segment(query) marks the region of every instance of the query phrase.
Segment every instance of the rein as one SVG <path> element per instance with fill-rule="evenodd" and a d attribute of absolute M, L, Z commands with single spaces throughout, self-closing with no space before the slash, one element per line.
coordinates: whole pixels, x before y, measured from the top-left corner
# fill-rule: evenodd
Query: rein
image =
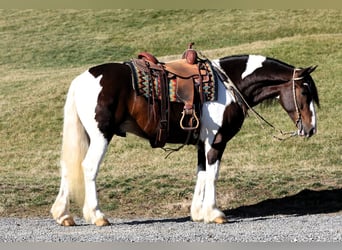
<path fill-rule="evenodd" d="M 261 115 L 252 107 L 250 106 L 236 86 L 232 81 L 227 75 L 219 66 L 215 65 L 215 70 L 216 68 L 219 73 L 219 75 L 226 88 L 226 89 L 231 91 L 232 89 L 237 93 L 239 97 L 247 107 L 254 114 L 262 128 L 265 129 L 265 128 L 262 123 L 263 122 L 274 130 L 275 130 L 281 134 L 283 136 L 287 136 L 281 138 L 281 137 L 274 135 L 272 136 L 275 138 L 282 141 L 298 135 L 297 131 L 289 132 L 284 132 L 280 129 L 275 127 L 273 124 L 268 121 Z M 296 127 L 300 126 L 299 129 L 301 129 L 302 123 L 301 115 L 296 97 L 295 88 L 295 82 L 296 80 L 300 80 L 304 77 L 301 77 L 295 78 L 295 75 L 296 69 L 294 69 L 292 80 L 292 85 L 293 95 L 296 111 L 298 117 L 296 121 Z M 223 79 L 222 75 L 227 79 L 228 80 Z"/>

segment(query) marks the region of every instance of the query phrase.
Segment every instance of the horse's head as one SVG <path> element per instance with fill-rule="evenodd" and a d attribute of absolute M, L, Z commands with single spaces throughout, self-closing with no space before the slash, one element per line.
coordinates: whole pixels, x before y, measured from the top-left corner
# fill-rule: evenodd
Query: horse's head
<path fill-rule="evenodd" d="M 313 66 L 308 68 L 298 69 L 294 69 L 292 78 L 289 83 L 284 85 L 285 87 L 281 90 L 280 95 L 280 102 L 283 107 L 287 112 L 296 125 L 298 129 L 298 135 L 307 137 L 311 136 L 317 132 L 317 125 L 315 109 L 314 102 L 319 106 L 319 102 L 318 93 L 314 82 L 310 74 L 315 70 L 317 66 Z"/>

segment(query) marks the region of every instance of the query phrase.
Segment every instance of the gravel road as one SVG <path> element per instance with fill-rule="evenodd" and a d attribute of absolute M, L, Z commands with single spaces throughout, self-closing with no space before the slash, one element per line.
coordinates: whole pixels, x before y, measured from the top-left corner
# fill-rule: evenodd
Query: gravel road
<path fill-rule="evenodd" d="M 111 219 L 111 226 L 99 228 L 95 226 L 87 224 L 82 219 L 75 219 L 79 226 L 73 227 L 64 227 L 57 225 L 51 218 L 31 218 L 27 219 L 13 218 L 0 218 L 0 242 L 115 242 L 257 242 L 342 242 L 342 214 L 316 214 L 303 216 L 285 215 L 270 216 L 247 218 L 231 218 L 229 223 L 222 225 L 196 223 L 189 220 L 189 218 L 163 219 L 133 219 L 129 220 L 115 219 Z"/>

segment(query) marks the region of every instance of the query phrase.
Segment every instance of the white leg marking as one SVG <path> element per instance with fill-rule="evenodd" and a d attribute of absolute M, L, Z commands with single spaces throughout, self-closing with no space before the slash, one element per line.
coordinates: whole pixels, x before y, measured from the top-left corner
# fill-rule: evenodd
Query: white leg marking
<path fill-rule="evenodd" d="M 243 73 L 242 72 L 241 79 L 243 79 L 254 72 L 257 69 L 261 67 L 262 67 L 262 63 L 266 60 L 266 57 L 259 55 L 249 55 L 248 61 L 247 62 L 245 71 Z"/>
<path fill-rule="evenodd" d="M 226 216 L 221 211 L 216 208 L 216 182 L 218 178 L 219 170 L 220 166 L 220 162 L 218 159 L 214 164 L 210 165 L 206 161 L 206 174 L 205 191 L 203 203 L 204 222 L 208 223 L 213 222 L 214 222 L 216 218 L 223 218 Z M 206 156 L 211 148 L 211 147 L 208 141 L 208 139 L 205 144 L 205 148 Z"/>
<path fill-rule="evenodd" d="M 100 164 L 107 149 L 108 144 L 106 140 L 100 132 L 99 134 L 90 136 L 91 142 L 87 155 L 82 164 L 84 170 L 85 186 L 85 200 L 83 209 L 83 213 L 86 220 L 94 224 L 98 219 L 103 219 L 104 215 L 99 209 L 98 205 L 98 201 L 96 187 L 96 179 L 98 172 Z"/>
<path fill-rule="evenodd" d="M 61 182 L 59 192 L 55 201 L 51 209 L 52 217 L 56 220 L 58 224 L 62 224 L 64 220 L 71 217 L 70 215 L 69 208 L 69 191 L 67 177 L 66 175 L 67 173 L 65 164 L 61 160 Z"/>
<path fill-rule="evenodd" d="M 205 186 L 206 178 L 206 172 L 204 171 L 199 171 L 197 174 L 197 179 L 195 189 L 191 206 L 191 217 L 193 221 L 203 221 L 204 219 L 203 211 L 202 206 L 203 201 L 204 197 Z"/>

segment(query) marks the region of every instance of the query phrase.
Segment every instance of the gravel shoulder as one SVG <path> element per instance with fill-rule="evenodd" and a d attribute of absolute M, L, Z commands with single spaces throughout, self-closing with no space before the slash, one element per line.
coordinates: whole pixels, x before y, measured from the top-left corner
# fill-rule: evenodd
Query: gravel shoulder
<path fill-rule="evenodd" d="M 190 221 L 189 217 L 169 219 L 134 219 L 126 220 L 111 218 L 111 226 L 99 228 L 93 225 L 89 225 L 82 220 L 75 218 L 79 226 L 73 227 L 63 227 L 56 224 L 54 220 L 47 218 L 0 218 L 0 242 L 342 242 L 342 214 L 316 214 L 312 215 L 297 216 L 291 215 L 281 216 L 283 215 L 246 218 L 229 218 L 230 222 L 222 225 L 198 223 Z"/>

